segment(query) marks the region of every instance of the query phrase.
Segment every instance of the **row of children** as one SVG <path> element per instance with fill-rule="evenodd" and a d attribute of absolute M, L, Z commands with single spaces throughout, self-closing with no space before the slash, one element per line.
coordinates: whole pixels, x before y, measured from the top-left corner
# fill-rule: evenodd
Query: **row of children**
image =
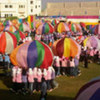
<path fill-rule="evenodd" d="M 50 91 L 59 85 L 55 82 L 54 78 L 55 80 L 55 69 L 54 71 L 53 67 L 48 67 L 48 69 L 45 69 L 41 70 L 40 68 L 36 68 L 36 67 L 32 69 L 33 68 L 29 68 L 28 70 L 20 68 L 16 66 L 15 65 L 12 69 L 12 80 L 13 84 L 11 89 L 10 90 L 16 93 L 23 92 L 21 93 L 26 94 L 27 92 L 31 94 L 33 94 L 34 91 L 40 91 L 41 89 L 42 79 L 43 77 L 46 81 L 47 85 L 47 90 Z"/>
<path fill-rule="evenodd" d="M 80 75 L 80 71 L 78 67 L 79 63 L 79 59 L 78 56 L 74 58 L 72 57 L 67 58 L 63 57 L 61 58 L 57 56 L 55 56 L 54 59 L 54 63 L 53 64 L 56 74 L 57 77 L 61 75 L 67 75 L 73 77 L 79 75 Z"/>
<path fill-rule="evenodd" d="M 87 62 L 93 63 L 92 62 L 100 64 L 100 51 L 95 48 L 91 47 L 92 48 L 84 48 L 86 49 L 82 48 L 81 53 L 81 61 L 85 60 L 83 59 L 87 57 L 88 62 L 87 60 Z"/>

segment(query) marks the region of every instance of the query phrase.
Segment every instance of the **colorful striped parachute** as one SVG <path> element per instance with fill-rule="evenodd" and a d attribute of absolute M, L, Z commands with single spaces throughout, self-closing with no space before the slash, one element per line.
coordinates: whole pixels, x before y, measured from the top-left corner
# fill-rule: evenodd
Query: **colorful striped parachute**
<path fill-rule="evenodd" d="M 0 53 L 4 54 L 5 53 L 10 54 L 17 45 L 17 39 L 16 38 L 12 33 L 8 32 L 2 32 L 0 38 Z"/>
<path fill-rule="evenodd" d="M 100 100 L 100 79 L 95 79 L 90 82 L 84 85 L 79 91 L 76 96 L 74 100 Z"/>
<path fill-rule="evenodd" d="M 68 26 L 65 22 L 61 22 L 59 23 L 58 23 L 56 27 L 56 31 L 60 33 L 70 31 L 70 30 Z"/>
<path fill-rule="evenodd" d="M 53 33 L 54 31 L 54 27 L 49 23 L 46 22 L 42 24 L 37 28 L 36 33 L 38 34 L 42 34 Z"/>
<path fill-rule="evenodd" d="M 9 20 L 5 20 L 7 21 L 4 21 L 3 25 L 6 26 L 12 25 L 12 22 Z"/>
<path fill-rule="evenodd" d="M 53 26 L 57 25 L 58 24 L 58 20 L 57 19 L 53 19 L 51 23 Z"/>
<path fill-rule="evenodd" d="M 96 25 L 87 25 L 86 28 L 91 32 L 89 33 L 94 34 L 95 33 Z"/>
<path fill-rule="evenodd" d="M 4 30 L 7 31 L 13 32 L 13 34 L 16 30 L 16 28 L 12 25 L 7 25 L 9 26 L 5 26 Z"/>
<path fill-rule="evenodd" d="M 35 68 L 33 67 L 48 68 L 50 66 L 51 66 L 53 59 L 52 51 L 50 49 L 47 45 L 40 41 L 34 40 L 35 41 L 27 42 L 25 43 L 20 45 L 16 48 L 14 49 L 10 56 L 10 57 L 12 64 L 25 68 Z"/>
<path fill-rule="evenodd" d="M 2 22 L 0 22 L 0 31 L 1 33 L 4 29 L 4 26 Z"/>
<path fill-rule="evenodd" d="M 18 30 L 13 33 L 11 34 L 14 34 L 16 37 L 17 38 L 17 42 L 19 42 L 21 40 L 25 39 L 25 35 L 19 30 Z"/>
<path fill-rule="evenodd" d="M 20 31 L 25 32 L 31 32 L 31 30 L 29 24 L 26 22 L 24 22 L 20 24 L 19 29 Z"/>
<path fill-rule="evenodd" d="M 52 50 L 53 50 L 54 55 L 56 55 L 60 57 L 64 56 L 67 57 L 74 57 L 80 55 L 80 47 L 77 42 L 70 38 L 63 38 L 54 42 Z"/>
<path fill-rule="evenodd" d="M 28 16 L 27 20 L 31 29 L 34 29 L 34 23 L 33 22 L 35 18 L 35 16 Z"/>
<path fill-rule="evenodd" d="M 99 34 L 100 36 L 100 24 L 99 24 L 97 25 L 96 26 L 95 31 L 95 35 Z"/>
<path fill-rule="evenodd" d="M 73 24 L 69 25 L 70 30 L 74 32 L 81 32 L 82 30 L 80 25 L 76 23 L 71 23 Z"/>
<path fill-rule="evenodd" d="M 89 36 L 91 37 L 87 37 L 83 42 L 84 46 L 89 47 L 87 48 L 92 48 L 90 47 L 95 48 L 96 48 L 100 49 L 99 44 L 100 46 L 100 40 L 95 36 Z"/>
<path fill-rule="evenodd" d="M 45 23 L 40 20 L 37 20 L 33 22 L 36 29 L 42 24 Z"/>

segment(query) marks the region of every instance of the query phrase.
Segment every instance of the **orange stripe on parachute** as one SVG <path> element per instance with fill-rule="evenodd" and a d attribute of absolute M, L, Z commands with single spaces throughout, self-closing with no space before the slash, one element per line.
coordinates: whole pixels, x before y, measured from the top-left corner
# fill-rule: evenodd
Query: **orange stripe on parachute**
<path fill-rule="evenodd" d="M 10 59 L 13 65 L 18 66 L 17 60 L 16 57 L 17 53 L 19 49 L 23 44 L 20 45 L 12 51 L 11 56 L 10 54 Z M 20 59 L 20 58 L 19 57 L 19 59 Z"/>
<path fill-rule="evenodd" d="M 70 50 L 70 55 L 71 57 L 75 57 L 78 53 L 78 47 L 75 42 L 71 39 L 70 40 L 70 45 L 71 43 Z"/>

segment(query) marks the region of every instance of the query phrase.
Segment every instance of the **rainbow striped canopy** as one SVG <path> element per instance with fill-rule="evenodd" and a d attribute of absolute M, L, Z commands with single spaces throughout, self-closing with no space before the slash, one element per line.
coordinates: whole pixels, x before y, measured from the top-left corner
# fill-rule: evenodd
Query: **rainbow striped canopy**
<path fill-rule="evenodd" d="M 65 57 L 74 57 L 79 55 L 80 53 L 80 47 L 77 42 L 70 38 L 63 38 L 54 42 L 52 50 L 53 50 L 54 55 L 56 55 L 60 57 L 64 56 Z"/>
<path fill-rule="evenodd" d="M 91 82 L 89 82 L 82 87 L 77 94 L 74 100 L 100 100 L 100 79 L 96 79 L 92 80 Z"/>
<path fill-rule="evenodd" d="M 10 54 L 17 45 L 17 39 L 16 38 L 12 33 L 8 32 L 2 32 L 0 38 L 0 53 L 4 54 L 5 53 Z"/>
<path fill-rule="evenodd" d="M 0 31 L 1 33 L 4 29 L 4 26 L 2 22 L 0 22 Z"/>
<path fill-rule="evenodd" d="M 96 25 L 95 32 L 96 36 L 98 33 L 100 36 L 100 24 L 98 24 L 99 25 Z"/>
<path fill-rule="evenodd" d="M 28 16 L 27 20 L 29 24 L 30 28 L 30 29 L 34 29 L 34 23 L 33 22 L 35 18 L 35 16 Z"/>
<path fill-rule="evenodd" d="M 20 24 L 19 29 L 20 31 L 25 32 L 31 32 L 31 30 L 29 24 L 26 22 L 24 22 Z"/>
<path fill-rule="evenodd" d="M 11 34 L 14 34 L 16 36 L 17 40 L 18 43 L 19 41 L 25 39 L 25 37 L 24 33 L 23 33 L 19 30 L 18 30 L 13 33 Z"/>
<path fill-rule="evenodd" d="M 51 66 L 53 59 L 52 51 L 50 49 L 47 45 L 40 41 L 34 40 L 35 41 L 27 42 L 25 43 L 20 45 L 16 48 L 14 49 L 10 56 L 11 61 L 12 63 L 13 64 L 17 66 L 19 66 L 25 68 L 35 68 L 33 67 L 48 68 L 50 66 Z"/>
<path fill-rule="evenodd" d="M 57 25 L 58 23 L 57 19 L 53 19 L 51 23 L 53 26 Z"/>
<path fill-rule="evenodd" d="M 54 27 L 49 23 L 46 22 L 42 24 L 37 28 L 36 33 L 38 34 L 42 34 L 53 33 L 54 31 Z"/>
<path fill-rule="evenodd" d="M 70 28 L 72 28 L 70 30 L 74 32 L 81 32 L 82 30 L 80 25 L 76 23 L 72 23 Z"/>
<path fill-rule="evenodd" d="M 95 34 L 96 26 L 97 25 L 87 25 L 86 28 L 91 32 L 89 33 Z"/>
<path fill-rule="evenodd" d="M 91 37 L 87 37 L 83 42 L 84 46 L 88 47 L 89 48 L 93 47 L 94 48 L 99 48 L 100 41 L 99 40 L 96 36 L 89 36 Z"/>
<path fill-rule="evenodd" d="M 7 25 L 9 26 L 5 26 L 4 30 L 7 31 L 13 32 L 13 33 L 17 30 L 16 27 L 15 27 L 12 25 Z"/>
<path fill-rule="evenodd" d="M 57 24 L 56 27 L 56 31 L 60 33 L 70 31 L 69 27 L 68 26 L 65 22 L 61 22 Z"/>

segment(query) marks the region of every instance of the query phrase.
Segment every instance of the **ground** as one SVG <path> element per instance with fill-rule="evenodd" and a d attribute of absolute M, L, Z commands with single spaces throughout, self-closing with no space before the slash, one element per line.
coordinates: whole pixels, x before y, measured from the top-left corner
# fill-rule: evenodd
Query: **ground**
<path fill-rule="evenodd" d="M 96 64 L 93 63 L 89 64 L 89 68 L 83 68 L 82 64 L 81 62 L 79 67 L 81 70 L 81 74 L 82 72 L 81 76 L 78 76 L 74 78 L 66 77 L 68 76 L 63 76 L 56 78 L 56 80 L 59 84 L 59 87 L 51 92 L 48 92 L 47 100 L 74 100 L 74 98 L 80 88 L 81 87 L 86 83 L 91 80 L 91 79 L 96 77 L 99 76 L 100 76 L 100 65 Z M 39 100 L 40 93 L 36 93 L 32 95 L 27 95 L 29 94 L 25 95 L 19 94 L 17 95 L 13 93 L 12 94 L 9 90 L 9 87 L 11 87 L 11 78 L 9 77 L 0 75 L 0 100 Z"/>

